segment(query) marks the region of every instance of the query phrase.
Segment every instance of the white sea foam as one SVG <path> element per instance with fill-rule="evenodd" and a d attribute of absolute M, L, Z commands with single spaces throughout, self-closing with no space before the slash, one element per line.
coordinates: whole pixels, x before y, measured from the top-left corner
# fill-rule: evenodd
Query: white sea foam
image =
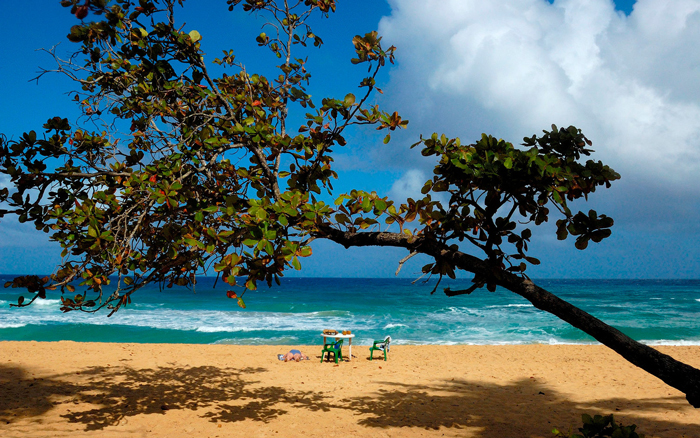
<path fill-rule="evenodd" d="M 234 345 L 289 345 L 298 343 L 298 338 L 294 336 L 287 336 L 283 337 L 273 337 L 269 338 L 253 337 L 238 339 L 234 339 L 230 338 L 218 340 L 213 344 Z"/>
<path fill-rule="evenodd" d="M 597 345 L 600 343 L 594 342 L 581 342 L 565 341 L 551 338 L 553 339 L 542 341 L 512 340 L 475 340 L 461 341 L 439 340 L 429 340 L 425 341 L 419 340 L 404 340 L 398 339 L 393 343 L 404 345 Z"/>
<path fill-rule="evenodd" d="M 57 306 L 57 309 L 60 304 L 60 300 L 50 299 L 45 299 L 37 298 L 31 306 L 42 306 L 40 307 L 49 306 Z M 15 300 L 10 301 L 4 300 L 0 300 L 0 306 L 12 304 L 16 304 L 18 302 Z M 25 303 L 29 301 L 30 297 L 25 296 Z"/>
<path fill-rule="evenodd" d="M 34 301 L 33 305 L 40 306 L 59 306 L 61 303 L 61 301 L 56 299 L 36 299 L 38 300 Z"/>
<path fill-rule="evenodd" d="M 196 330 L 198 332 L 208 333 L 227 332 L 249 332 L 265 330 L 265 329 L 249 327 L 233 326 L 205 326 L 197 327 Z"/>
<path fill-rule="evenodd" d="M 401 345 L 467 345 L 463 342 L 459 342 L 448 340 L 443 339 L 439 340 L 430 340 L 408 339 L 392 339 L 392 344 Z M 368 343 L 371 344 L 372 340 Z"/>
<path fill-rule="evenodd" d="M 433 313 L 433 315 L 438 316 L 446 316 L 447 318 L 451 318 L 455 315 L 479 316 L 483 316 L 484 314 L 483 310 L 466 307 L 446 307 L 448 308 L 441 309 Z"/>
<path fill-rule="evenodd" d="M 488 308 L 518 308 L 531 307 L 529 308 L 535 307 L 531 304 L 506 304 L 504 305 L 490 305 L 485 307 Z"/>
<path fill-rule="evenodd" d="M 641 340 L 640 342 L 647 345 L 654 346 L 700 346 L 700 340 Z"/>
<path fill-rule="evenodd" d="M 234 328 L 229 326 L 202 326 L 204 327 L 199 327 L 195 330 L 198 332 L 210 333 L 223 332 L 227 332 L 238 331 Z M 241 330 L 239 331 L 243 331 L 245 330 Z"/>
<path fill-rule="evenodd" d="M 111 318 L 95 318 L 87 319 L 81 322 L 90 324 L 105 325 L 109 324 L 177 330 L 191 330 L 205 333 L 226 332 L 283 331 L 314 330 L 320 331 L 325 327 L 338 326 L 349 327 L 357 322 L 348 318 L 320 316 L 323 312 L 313 312 L 306 314 L 259 312 L 234 312 L 201 310 L 191 311 L 182 311 L 172 310 L 165 312 L 161 310 L 143 310 L 119 313 Z"/>
<path fill-rule="evenodd" d="M 326 311 L 319 311 L 306 313 L 296 314 L 292 315 L 299 316 L 304 316 L 304 315 L 316 317 L 352 317 L 352 313 L 348 311 L 342 310 L 330 310 Z"/>
<path fill-rule="evenodd" d="M 397 323 L 392 323 L 388 324 L 383 327 L 384 329 L 388 329 L 402 327 L 409 328 L 409 326 L 405 324 Z"/>
<path fill-rule="evenodd" d="M 323 301 L 317 306 L 313 300 L 295 305 L 297 312 L 290 311 L 291 305 L 282 308 L 278 302 L 273 307 L 286 311 L 264 311 L 265 305 L 251 305 L 247 310 L 240 310 L 234 305 L 225 310 L 217 303 L 212 302 L 210 309 L 189 299 L 183 302 L 178 300 L 146 303 L 137 302 L 107 319 L 104 312 L 93 315 L 77 312 L 61 313 L 59 300 L 37 300 L 36 305 L 25 309 L 10 309 L 7 305 L 15 301 L 5 294 L 0 307 L 0 328 L 9 328 L 39 325 L 48 326 L 85 325 L 92 326 L 114 326 L 114 332 L 123 337 L 124 329 L 133 328 L 138 333 L 152 329 L 180 331 L 190 339 L 200 339 L 218 343 L 248 345 L 275 344 L 320 344 L 320 334 L 323 329 L 351 330 L 358 336 L 352 340 L 353 345 L 371 345 L 374 340 L 390 334 L 396 344 L 422 345 L 426 344 L 453 345 L 459 344 L 484 345 L 548 344 L 559 345 L 592 344 L 578 332 L 549 314 L 537 311 L 530 303 L 500 300 L 490 296 L 483 299 L 459 302 L 455 300 L 448 306 L 440 302 L 408 303 L 401 308 L 363 307 L 354 302 L 350 308 L 337 303 L 331 311 Z M 694 313 L 684 307 L 674 319 L 681 327 L 692 326 Z M 626 313 L 616 312 L 611 308 L 607 308 L 611 321 L 627 328 L 631 317 Z M 685 341 L 659 340 L 643 341 L 651 345 L 700 345 L 700 339 Z M 672 308 L 673 300 L 659 303 L 642 303 L 637 307 L 647 308 L 658 305 Z M 693 300 L 700 302 L 700 296 L 697 300 L 688 295 L 676 302 L 687 304 Z M 609 304 L 596 301 L 594 306 L 605 311 Z M 675 338 L 672 331 L 663 331 L 660 337 Z M 630 307 L 622 300 L 609 307 Z M 635 327 L 644 327 L 645 317 L 640 317 Z M 178 335 L 167 334 L 177 342 Z"/>
<path fill-rule="evenodd" d="M 28 324 L 24 323 L 23 323 L 3 322 L 0 322 L 0 329 L 17 328 L 25 327 Z"/>
<path fill-rule="evenodd" d="M 157 309 L 161 309 L 166 305 L 163 303 L 143 303 L 137 302 L 129 306 L 133 307 L 134 308 L 142 310 Z"/>
<path fill-rule="evenodd" d="M 63 315 L 58 309 L 8 313 L 9 319 L 0 311 L 0 319 L 16 326 L 31 324 L 62 323 L 124 326 L 210 333 L 222 333 L 223 343 L 247 344 L 294 343 L 298 341 L 281 341 L 304 333 L 305 342 L 313 338 L 325 328 L 351 329 L 358 334 L 365 332 L 365 337 L 353 339 L 353 345 L 371 345 L 374 338 L 389 330 L 403 329 L 406 339 L 396 343 L 427 344 L 446 344 L 546 343 L 552 332 L 536 330 L 531 324 L 522 325 L 500 324 L 501 320 L 508 314 L 508 309 L 474 309 L 455 307 L 433 313 L 437 318 L 417 316 L 413 319 L 397 321 L 390 316 L 380 317 L 369 315 L 350 318 L 337 316 L 332 312 L 316 312 L 300 313 L 202 310 L 127 309 L 107 319 L 102 315 L 89 315 L 72 312 Z M 485 315 L 487 319 L 471 319 L 472 323 L 467 323 L 461 315 Z M 369 331 L 380 333 L 368 336 Z"/>

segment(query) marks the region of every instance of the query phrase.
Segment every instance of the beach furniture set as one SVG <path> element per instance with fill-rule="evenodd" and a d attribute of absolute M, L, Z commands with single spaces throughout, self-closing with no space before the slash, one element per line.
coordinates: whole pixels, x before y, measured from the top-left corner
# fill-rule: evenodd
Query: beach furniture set
<path fill-rule="evenodd" d="M 352 357 L 352 339 L 355 335 L 348 331 L 339 332 L 335 330 L 324 330 L 321 335 L 323 338 L 323 348 L 321 354 L 321 363 L 325 356 L 330 362 L 332 354 L 335 363 L 346 360 L 350 361 Z M 370 348 L 370 360 L 373 360 L 373 355 L 375 351 L 379 351 L 383 352 L 384 360 L 387 361 L 387 353 L 390 347 L 391 337 L 388 336 L 382 340 L 375 340 Z M 347 358 L 343 357 L 342 352 L 342 348 L 343 344 L 346 339 L 348 340 L 348 354 Z"/>

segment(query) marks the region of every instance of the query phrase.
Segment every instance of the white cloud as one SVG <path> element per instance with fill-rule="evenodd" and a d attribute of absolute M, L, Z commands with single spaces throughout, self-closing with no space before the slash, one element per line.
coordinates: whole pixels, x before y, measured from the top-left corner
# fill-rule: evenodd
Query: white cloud
<path fill-rule="evenodd" d="M 422 171 L 415 169 L 411 169 L 406 172 L 397 180 L 393 184 L 389 193 L 389 199 L 393 200 L 398 204 L 404 203 L 409 198 L 416 200 L 422 198 L 421 190 L 428 178 L 426 176 Z"/>
<path fill-rule="evenodd" d="M 696 48 L 700 35 L 700 0 L 681 0 L 673 2 L 639 0 L 629 17 L 615 10 L 611 0 L 558 0 L 551 4 L 544 0 L 506 0 L 495 2 L 472 0 L 391 0 L 392 14 L 381 21 L 379 30 L 386 42 L 398 46 L 399 65 L 392 73 L 388 95 L 419 131 L 428 134 L 435 130 L 443 130 L 469 141 L 484 131 L 517 143 L 524 136 L 539 132 L 553 124 L 578 126 L 594 143 L 595 157 L 609 163 L 624 176 L 656 177 L 666 182 L 700 182 L 700 52 Z"/>

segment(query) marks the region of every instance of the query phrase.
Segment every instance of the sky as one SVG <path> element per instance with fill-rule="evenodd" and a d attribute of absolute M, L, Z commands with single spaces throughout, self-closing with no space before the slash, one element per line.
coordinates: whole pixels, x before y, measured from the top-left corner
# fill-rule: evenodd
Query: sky
<path fill-rule="evenodd" d="M 515 143 L 552 126 L 578 126 L 593 142 L 594 158 L 611 166 L 623 176 L 611 189 L 595 192 L 589 202 L 575 206 L 585 211 L 591 208 L 615 218 L 612 237 L 579 252 L 570 240 L 557 242 L 552 226 L 536 231 L 529 252 L 543 261 L 528 271 L 533 278 L 700 278 L 700 53 L 696 48 L 700 30 L 700 0 L 653 1 L 569 0 L 502 0 L 496 3 L 473 0 L 340 0 L 336 15 L 313 23 L 315 32 L 325 40 L 324 47 L 307 51 L 313 97 L 341 97 L 353 91 L 366 70 L 351 64 L 353 36 L 378 29 L 385 46 L 396 45 L 397 64 L 386 70 L 379 81 L 385 92 L 375 100 L 382 108 L 410 120 L 408 129 L 393 136 L 388 146 L 373 132 L 357 131 L 348 135 L 349 145 L 336 155 L 337 193 L 353 189 L 374 190 L 397 201 L 416 196 L 436 163 L 408 147 L 422 134 L 443 133 L 472 143 L 484 132 Z M 0 24 L 13 43 L 0 45 L 0 116 L 0 132 L 15 138 L 58 114 L 73 120 L 79 115 L 65 94 L 72 85 L 59 75 L 48 75 L 32 83 L 39 66 L 52 67 L 50 56 L 34 50 L 59 44 L 56 53 L 65 53 L 71 45 L 64 37 L 75 19 L 55 1 L 33 0 L 5 5 Z M 189 1 L 180 15 L 188 29 L 198 29 L 209 60 L 232 47 L 249 71 L 271 73 L 276 61 L 253 43 L 264 21 L 239 11 L 229 13 L 223 0 Z M 330 242 L 314 242 L 314 254 L 296 276 L 352 277 L 392 277 L 405 251 L 363 248 L 346 250 Z M 52 273 L 60 251 L 31 226 L 6 218 L 0 222 L 0 273 Z M 402 277 L 415 277 L 426 260 L 415 257 L 402 269 Z"/>

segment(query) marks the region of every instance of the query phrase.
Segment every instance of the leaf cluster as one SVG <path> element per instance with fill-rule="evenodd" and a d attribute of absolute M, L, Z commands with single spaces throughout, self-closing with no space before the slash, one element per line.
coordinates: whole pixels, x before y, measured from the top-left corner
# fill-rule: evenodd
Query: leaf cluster
<path fill-rule="evenodd" d="M 459 139 L 435 135 L 422 139 L 413 146 L 422 146 L 422 156 L 437 158 L 434 175 L 422 188 L 423 199 L 409 199 L 397 208 L 385 198 L 356 191 L 337 199 L 336 225 L 342 230 L 354 231 L 378 224 L 382 215 L 387 225 L 398 224 L 400 232 L 410 236 L 410 241 L 432 242 L 450 251 L 458 251 L 462 242 L 483 251 L 492 270 L 504 270 L 524 275 L 528 263 L 536 265 L 541 262 L 527 253 L 533 233 L 531 227 L 548 222 L 552 210 L 561 217 L 557 222 L 557 237 L 563 241 L 569 234 L 576 236 L 575 247 L 585 250 L 589 241 L 598 242 L 611 235 L 612 219 L 591 210 L 587 213 L 571 211 L 570 202 L 586 198 L 600 186 L 607 187 L 620 177 L 614 170 L 598 161 L 583 159 L 593 151 L 587 148 L 592 144 L 576 127 L 558 128 L 553 125 L 551 131 L 543 131 L 543 135 L 525 138 L 520 149 L 510 143 L 485 134 L 475 144 L 463 145 Z M 424 274 L 455 277 L 455 265 L 440 257 L 423 267 Z M 445 290 L 448 295 L 467 293 L 484 286 L 495 291 L 495 283 L 484 274 L 477 274 L 470 289 L 459 291 Z M 414 229 L 406 228 L 406 223 L 418 221 Z"/>
<path fill-rule="evenodd" d="M 0 191 L 0 218 L 12 214 L 44 231 L 62 246 L 63 262 L 41 290 L 33 280 L 18 278 L 10 285 L 26 287 L 42 299 L 48 286 L 72 293 L 77 285 L 85 294 L 64 299 L 62 309 L 93 312 L 105 307 L 115 311 L 129 303 L 131 294 L 148 283 L 194 287 L 197 273 L 212 268 L 227 284 L 255 290 L 258 281 L 277 282 L 287 268 L 301 269 L 301 258 L 311 256 L 309 244 L 319 223 L 329 221 L 334 209 L 315 198 L 324 189 L 329 192 L 337 175 L 331 166 L 333 148 L 345 146 L 344 130 L 353 125 L 373 125 L 389 131 L 406 126 L 407 121 L 365 104 L 376 89 L 375 78 L 386 59 L 392 61 L 394 48 L 384 51 L 376 34 L 355 38 L 365 52 L 370 75 L 360 81 L 361 95 L 347 94 L 342 99 L 324 98 L 318 107 L 305 89 L 310 79 L 305 59 L 292 57 L 292 48 L 312 40 L 317 47 L 323 43 L 306 21 L 315 10 L 326 16 L 335 10 L 335 2 L 327 0 L 290 3 L 278 1 L 228 1 L 231 8 L 243 2 L 243 10 L 266 13 L 274 36 L 258 35 L 255 39 L 282 60 L 278 75 L 272 79 L 248 72 L 230 50 L 214 63 L 237 69 L 232 73 L 213 74 L 203 60 L 202 33 L 178 24 L 175 0 L 138 1 L 115 0 L 90 3 L 93 21 L 83 20 L 71 28 L 69 39 L 80 47 L 68 61 L 56 57 L 57 71 L 70 77 L 80 87 L 72 92 L 86 119 L 104 128 L 94 132 L 74 126 L 60 116 L 48 120 L 42 134 L 32 130 L 14 141 L 0 135 L 0 173 L 9 176 L 13 188 Z M 291 109 L 307 111 L 304 124 L 294 131 L 287 124 Z M 116 291 L 105 296 L 102 289 L 116 279 Z M 79 1 L 63 1 L 75 15 Z"/>
<path fill-rule="evenodd" d="M 427 195 L 448 195 L 446 205 L 431 203 L 436 212 L 429 217 L 421 216 L 421 223 L 425 225 L 421 232 L 445 243 L 453 239 L 469 242 L 484 252 L 490 264 L 496 268 L 523 273 L 526 268 L 525 262 L 539 265 L 539 260 L 526 255 L 532 232 L 528 225 L 539 225 L 548 222 L 551 208 L 563 216 L 557 223 L 557 237 L 564 240 L 568 234 L 577 236 L 576 247 L 584 250 L 589 240 L 598 242 L 609 235 L 613 220 L 592 210 L 587 214 L 571 212 L 569 202 L 586 197 L 600 186 L 608 186 L 620 176 L 607 166 L 591 160 L 582 163 L 581 157 L 589 155 L 591 151 L 585 147 L 591 143 L 576 127 L 558 128 L 553 125 L 551 131 L 544 131 L 543 135 L 525 138 L 521 149 L 505 141 L 484 134 L 480 140 L 470 145 L 462 145 L 459 140 L 436 135 L 420 140 L 423 155 L 439 157 L 433 178 L 424 185 L 422 192 Z M 509 252 L 506 245 L 512 248 Z"/>

